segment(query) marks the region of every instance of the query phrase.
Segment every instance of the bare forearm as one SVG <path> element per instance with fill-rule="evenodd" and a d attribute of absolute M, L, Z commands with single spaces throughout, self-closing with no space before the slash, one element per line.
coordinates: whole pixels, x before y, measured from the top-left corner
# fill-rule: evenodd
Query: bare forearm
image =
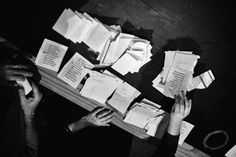
<path fill-rule="evenodd" d="M 25 129 L 26 133 L 26 137 L 27 147 L 29 148 L 28 150 L 32 157 L 33 156 L 37 156 L 38 148 L 38 136 L 35 126 L 33 122 L 33 116 L 31 115 L 25 115 L 25 121 L 26 127 Z"/>
<path fill-rule="evenodd" d="M 180 134 L 180 129 L 182 124 L 182 120 L 171 119 L 167 130 L 169 134 L 175 136 Z"/>
<path fill-rule="evenodd" d="M 89 126 L 88 122 L 86 121 L 86 117 L 83 117 L 77 121 L 73 123 L 68 126 L 71 131 L 74 132 L 81 130 L 87 127 L 88 126 Z"/>

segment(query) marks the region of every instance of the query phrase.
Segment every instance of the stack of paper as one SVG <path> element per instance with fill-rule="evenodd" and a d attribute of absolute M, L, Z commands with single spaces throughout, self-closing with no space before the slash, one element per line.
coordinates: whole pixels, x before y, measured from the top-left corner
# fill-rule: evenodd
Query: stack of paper
<path fill-rule="evenodd" d="M 108 103 L 124 115 L 127 110 L 127 109 L 132 101 L 141 94 L 138 90 L 133 87 L 126 82 L 124 82 L 117 88 L 111 98 L 108 102 Z"/>
<path fill-rule="evenodd" d="M 124 122 L 131 124 L 146 130 L 147 131 L 146 133 L 152 136 L 155 136 L 156 131 L 159 124 L 163 118 L 165 112 L 162 110 L 152 105 L 147 104 L 143 102 L 139 103 L 135 103 L 134 105 L 129 111 L 126 116 L 124 120 Z"/>
<path fill-rule="evenodd" d="M 123 81 L 120 79 L 116 77 L 109 75 L 105 72 L 106 73 L 101 73 L 94 71 L 90 71 L 89 75 L 91 76 L 86 80 L 86 81 L 80 93 L 82 96 L 90 98 L 95 100 L 103 104 L 105 104 L 105 103 L 107 99 L 115 90 L 117 88 L 121 85 Z"/>
<path fill-rule="evenodd" d="M 85 76 L 85 75 L 89 73 L 90 70 L 88 69 L 91 69 L 95 66 L 86 59 L 78 53 L 75 53 L 71 59 L 66 63 L 58 75 L 58 77 L 70 85 L 74 88 L 78 88 L 77 87 L 82 80 Z"/>
<path fill-rule="evenodd" d="M 192 52 L 184 51 L 166 51 L 165 54 L 165 58 L 163 70 L 161 72 L 153 81 L 153 87 L 160 91 L 162 93 L 166 96 L 171 98 L 175 98 L 173 96 L 178 94 L 182 91 L 187 91 L 188 86 L 194 71 L 194 68 L 197 62 L 197 61 L 200 57 L 197 55 L 192 54 Z"/>
<path fill-rule="evenodd" d="M 66 38 L 74 42 L 74 43 L 78 42 L 79 43 L 83 41 L 86 44 L 93 50 L 97 52 L 102 52 L 103 49 L 106 43 L 112 36 L 110 32 L 106 27 L 106 26 L 96 19 L 92 18 L 91 16 L 86 13 L 80 13 L 76 11 L 74 12 L 70 9 L 65 9 L 60 16 L 52 28 L 57 32 Z"/>
<path fill-rule="evenodd" d="M 112 65 L 112 68 L 118 72 L 123 75 L 127 74 L 129 72 L 133 73 L 134 72 L 138 72 L 140 68 L 141 67 L 152 59 L 149 58 L 152 56 L 151 51 L 152 46 L 151 46 L 149 41 L 147 40 L 136 37 L 133 37 L 131 40 L 127 38 L 125 38 L 122 40 L 121 40 L 123 47 L 120 44 L 119 47 L 118 51 L 111 51 L 111 53 L 115 53 L 113 55 L 113 60 L 115 57 L 116 60 L 119 56 L 119 59 Z M 116 46 L 114 46 L 114 49 L 116 49 Z M 121 55 L 123 56 L 120 57 L 120 54 Z M 127 44 L 130 43 L 129 45 Z"/>
<path fill-rule="evenodd" d="M 35 64 L 42 67 L 52 70 L 56 72 L 58 71 L 62 61 L 68 48 L 68 47 L 65 46 L 56 42 L 46 39 L 45 38 L 40 48 L 35 61 Z"/>

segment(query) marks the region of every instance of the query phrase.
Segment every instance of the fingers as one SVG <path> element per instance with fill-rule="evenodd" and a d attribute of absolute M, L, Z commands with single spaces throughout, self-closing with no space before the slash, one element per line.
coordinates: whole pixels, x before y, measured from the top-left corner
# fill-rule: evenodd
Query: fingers
<path fill-rule="evenodd" d="M 42 95 L 35 83 L 31 82 L 33 93 L 33 97 L 35 101 L 40 101 L 42 97 Z"/>
<path fill-rule="evenodd" d="M 105 108 L 103 107 L 98 107 L 94 109 L 91 113 L 92 116 L 96 117 L 96 114 Z"/>
<path fill-rule="evenodd" d="M 108 113 L 101 118 L 98 118 L 102 121 L 101 122 L 109 121 L 108 120 L 114 117 L 114 111 L 109 111 Z"/>
<path fill-rule="evenodd" d="M 97 113 L 96 112 L 96 116 L 97 118 L 101 118 L 107 115 L 108 114 L 114 112 L 112 110 L 105 108 L 103 109 Z"/>
<path fill-rule="evenodd" d="M 21 105 L 22 104 L 26 104 L 27 102 L 27 101 L 24 90 L 23 88 L 19 88 L 18 93 Z"/>

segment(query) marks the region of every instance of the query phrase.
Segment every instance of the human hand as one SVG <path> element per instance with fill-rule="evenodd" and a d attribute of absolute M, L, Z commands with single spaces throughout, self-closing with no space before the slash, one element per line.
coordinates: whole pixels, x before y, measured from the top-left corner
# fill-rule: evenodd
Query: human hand
<path fill-rule="evenodd" d="M 180 95 L 175 96 L 175 102 L 172 108 L 170 115 L 170 122 L 167 130 L 169 134 L 174 135 L 179 135 L 183 119 L 187 116 L 189 115 L 191 109 L 192 103 L 190 99 L 189 101 L 183 91 Z"/>
<path fill-rule="evenodd" d="M 184 93 L 185 92 L 181 92 L 181 94 L 177 95 L 175 95 L 175 102 L 172 108 L 171 113 L 171 118 L 177 120 L 182 120 L 187 116 L 189 115 L 191 108 L 192 104 L 191 100 L 188 100 L 188 99 Z"/>
<path fill-rule="evenodd" d="M 22 64 L 20 64 L 12 63 L 8 61 L 0 65 L 0 83 L 1 85 L 12 86 L 17 86 L 19 85 L 15 82 L 18 81 L 24 81 L 25 79 L 25 77 L 32 77 L 33 75 L 33 73 L 28 70 L 30 69 L 26 66 Z"/>
<path fill-rule="evenodd" d="M 114 111 L 110 109 L 102 107 L 97 107 L 99 108 L 96 108 L 90 113 L 85 117 L 85 120 L 90 124 L 97 126 L 109 126 L 109 124 L 107 123 L 111 122 L 114 116 Z"/>
<path fill-rule="evenodd" d="M 34 112 L 42 98 L 42 94 L 39 90 L 37 86 L 32 81 L 32 88 L 33 94 L 32 92 L 32 97 L 26 98 L 26 96 L 23 88 L 21 88 L 18 90 L 19 96 L 21 107 L 23 109 L 25 116 L 31 116 L 35 113 Z"/>

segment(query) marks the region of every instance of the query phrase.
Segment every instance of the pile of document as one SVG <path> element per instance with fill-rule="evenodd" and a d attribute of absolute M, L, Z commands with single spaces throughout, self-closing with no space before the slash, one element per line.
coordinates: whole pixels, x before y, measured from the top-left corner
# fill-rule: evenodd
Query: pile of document
<path fill-rule="evenodd" d="M 81 13 L 75 10 L 75 12 L 70 9 L 65 9 L 60 16 L 52 28 L 67 39 L 71 40 L 75 43 L 79 43 L 83 42 L 97 54 L 97 59 L 101 65 L 106 65 L 108 66 L 113 65 L 112 68 L 121 74 L 124 75 L 129 72 L 138 72 L 141 66 L 150 61 L 151 53 L 151 46 L 149 41 L 130 34 L 122 33 L 122 32 L 119 26 L 108 26 L 103 24 L 97 19 L 91 17 L 87 12 Z"/>
<path fill-rule="evenodd" d="M 163 118 L 165 113 L 164 110 L 160 109 L 160 105 L 154 103 L 146 99 L 144 99 L 139 103 L 135 103 L 132 107 L 128 112 L 125 117 L 124 122 L 134 125 L 138 127 L 146 130 L 146 133 L 152 136 L 155 136 L 156 131 L 159 124 Z"/>
<path fill-rule="evenodd" d="M 85 13 L 80 13 L 77 11 L 74 12 L 70 9 L 64 9 L 64 10 L 52 28 L 57 32 L 66 38 L 74 42 L 75 43 L 79 43 L 83 42 L 88 45 L 91 49 L 97 52 L 101 53 L 104 47 L 106 42 L 111 38 L 112 38 L 112 34 L 106 26 L 102 24 L 99 20 L 91 17 L 91 16 L 84 12 Z"/>
<path fill-rule="evenodd" d="M 204 83 L 205 87 L 210 85 L 209 84 L 214 80 L 214 76 L 210 70 L 206 73 L 199 76 L 200 77 L 193 78 L 194 68 L 197 63 L 198 59 L 201 58 L 197 55 L 191 53 L 193 52 L 185 51 L 165 51 L 165 58 L 163 70 L 160 73 L 152 82 L 153 82 L 153 87 L 160 91 L 164 95 L 171 98 L 174 98 L 174 95 L 180 94 L 181 91 L 185 91 L 183 92 L 189 91 L 196 88 L 201 88 Z M 200 78 L 204 78 L 204 80 L 202 79 Z"/>

